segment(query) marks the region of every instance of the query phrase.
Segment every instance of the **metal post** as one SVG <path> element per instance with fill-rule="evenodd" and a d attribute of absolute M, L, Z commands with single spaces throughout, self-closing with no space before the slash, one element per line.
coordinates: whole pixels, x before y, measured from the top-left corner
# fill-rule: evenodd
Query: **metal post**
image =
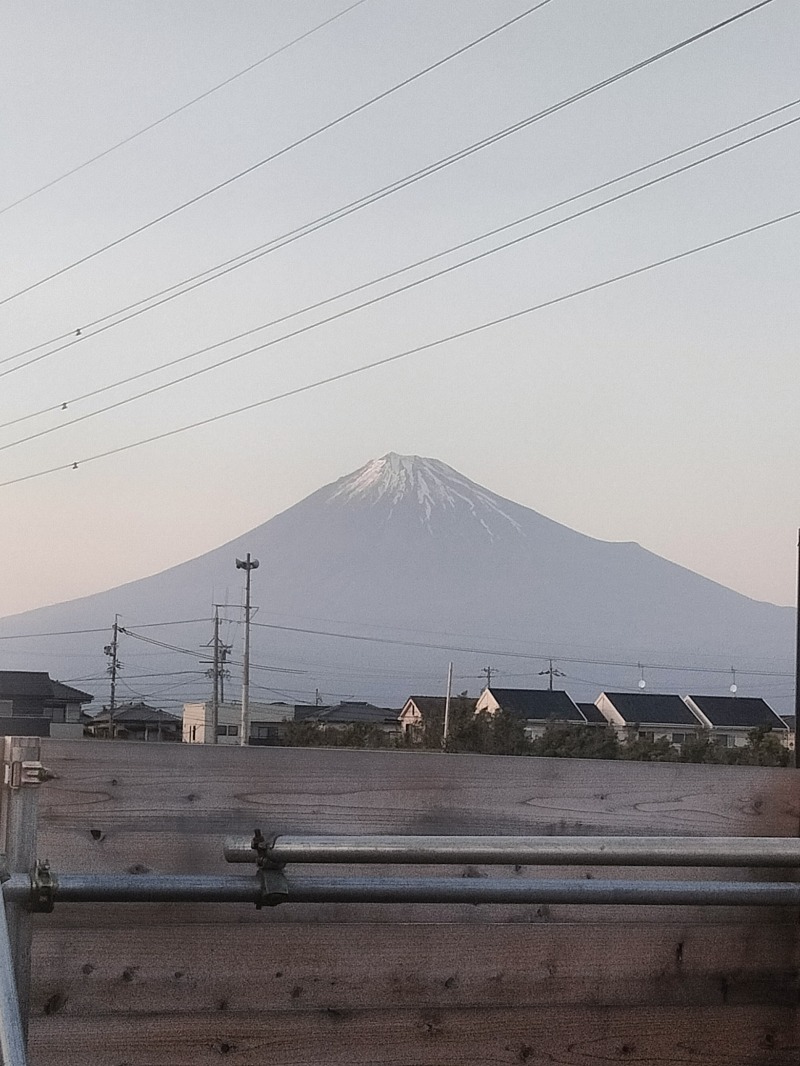
<path fill-rule="evenodd" d="M 26 1042 L 16 984 L 14 977 L 14 962 L 10 944 L 5 901 L 0 889 L 0 1055 L 4 1066 L 26 1066 Z"/>
<path fill-rule="evenodd" d="M 795 768 L 800 767 L 800 752 L 798 748 L 798 717 L 800 717 L 800 528 L 798 534 L 797 590 L 796 605 L 796 649 L 795 672 L 795 741 L 794 762 Z"/>
<path fill-rule="evenodd" d="M 11 872 L 30 876 L 36 864 L 38 788 L 41 779 L 40 742 L 39 737 L 22 737 L 6 736 L 4 740 L 4 783 L 3 794 L 5 851 L 8 867 Z M 31 916 L 24 906 L 9 903 L 7 911 L 10 950 L 13 961 L 23 1031 L 27 1036 L 27 1027 L 29 1003 L 32 930 Z"/>
<path fill-rule="evenodd" d="M 220 663 L 219 648 L 219 608 L 215 604 L 214 629 L 213 668 L 213 693 L 211 722 L 212 744 L 218 744 L 217 734 L 219 715 Z"/>
<path fill-rule="evenodd" d="M 442 742 L 442 749 L 446 751 L 448 742 L 450 709 L 452 685 L 453 667 L 453 662 L 450 662 L 448 667 L 446 696 L 445 701 Z"/>
<path fill-rule="evenodd" d="M 245 570 L 246 574 L 245 632 L 244 644 L 243 676 L 240 739 L 240 745 L 244 746 L 249 743 L 250 720 L 249 715 L 249 690 L 250 684 L 249 669 L 250 647 L 251 579 L 251 571 L 259 567 L 258 559 L 252 559 L 249 551 L 245 560 L 236 559 L 236 568 Z"/>

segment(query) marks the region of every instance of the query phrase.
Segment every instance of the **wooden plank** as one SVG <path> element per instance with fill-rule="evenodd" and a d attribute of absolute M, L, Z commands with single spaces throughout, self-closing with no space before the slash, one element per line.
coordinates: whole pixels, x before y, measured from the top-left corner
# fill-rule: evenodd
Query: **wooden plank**
<path fill-rule="evenodd" d="M 168 1006 L 170 1013 L 302 1009 L 350 1011 L 356 1009 L 521 1007 L 578 1005 L 609 1006 L 700 1006 L 760 1004 L 794 1006 L 798 998 L 798 969 L 792 940 L 782 929 L 768 926 L 741 929 L 725 925 L 595 926 L 560 926 L 360 925 L 348 928 L 314 925 L 276 926 L 262 939 L 249 927 L 180 926 L 102 931 L 51 931 L 36 937 L 33 1012 L 40 1015 L 158 1014 Z"/>
<path fill-rule="evenodd" d="M 646 1066 L 796 1066 L 798 1054 L 795 1013 L 791 1008 L 741 1006 L 716 1008 L 531 1008 L 451 1009 L 304 1010 L 244 1012 L 218 1011 L 213 1017 L 176 1014 L 73 1018 L 64 1014 L 32 1019 L 31 1066 L 84 1066 L 87 1060 L 98 1066 L 218 1066 L 221 1060 L 244 1066 L 283 1063 L 299 1066 L 365 1066 L 379 1063 L 383 1066 L 484 1066 L 495 1064 L 538 1066 L 605 1066 L 610 1063 L 637 1063 Z"/>
<path fill-rule="evenodd" d="M 265 831 L 468 833 L 598 833 L 720 835 L 799 835 L 800 805 L 794 771 L 751 767 L 731 767 L 364 751 L 264 748 L 228 749 L 186 745 L 153 745 L 45 740 L 43 758 L 59 777 L 43 789 L 43 823 L 52 855 L 100 833 L 109 852 L 115 832 L 125 832 L 130 839 L 164 832 L 173 835 L 171 851 L 158 860 L 175 869 L 196 856 L 202 840 L 233 832 L 249 832 L 258 822 Z"/>

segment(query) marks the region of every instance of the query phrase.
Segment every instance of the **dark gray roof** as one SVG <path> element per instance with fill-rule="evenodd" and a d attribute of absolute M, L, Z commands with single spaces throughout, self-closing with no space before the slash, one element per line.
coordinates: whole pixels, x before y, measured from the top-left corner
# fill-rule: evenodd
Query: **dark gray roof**
<path fill-rule="evenodd" d="M 47 672 L 18 671 L 0 671 L 0 699 L 12 699 L 16 697 L 30 696 L 48 698 L 52 697 L 52 682 Z"/>
<path fill-rule="evenodd" d="M 699 723 L 697 716 L 691 711 L 680 696 L 669 694 L 657 694 L 640 692 L 634 693 L 624 693 L 604 692 L 606 696 L 627 724 L 650 725 L 689 725 L 697 727 Z"/>
<path fill-rule="evenodd" d="M 142 702 L 123 704 L 116 707 L 112 716 L 115 723 L 136 722 L 169 724 L 176 725 L 181 723 L 180 717 L 160 709 L 151 707 Z M 105 708 L 100 714 L 92 718 L 93 722 L 109 721 L 109 711 Z"/>
<path fill-rule="evenodd" d="M 609 725 L 608 721 L 599 709 L 592 703 L 584 703 L 580 702 L 576 705 L 586 719 L 589 724 Z"/>
<path fill-rule="evenodd" d="M 445 696 L 413 696 L 409 698 L 412 700 L 423 715 L 430 714 L 443 714 L 446 700 Z M 452 696 L 450 703 L 451 710 L 456 709 L 470 711 L 474 711 L 477 702 L 475 698 L 456 696 Z"/>
<path fill-rule="evenodd" d="M 796 715 L 781 715 L 781 719 L 790 731 L 794 731 L 796 724 Z"/>
<path fill-rule="evenodd" d="M 375 724 L 382 724 L 398 721 L 400 711 L 396 709 L 380 708 L 365 702 L 344 702 L 332 707 L 312 709 L 316 712 L 306 716 L 306 720 L 318 721 L 323 724 L 354 724 L 358 723 Z"/>
<path fill-rule="evenodd" d="M 786 728 L 786 724 L 762 698 L 752 697 L 717 696 L 699 696 L 691 695 L 690 698 L 709 719 L 716 728 L 751 728 L 767 727 L 781 730 Z"/>
<path fill-rule="evenodd" d="M 492 686 L 490 691 L 499 704 L 501 709 L 514 717 L 530 721 L 566 721 L 583 722 L 584 719 L 573 700 L 564 691 L 544 689 L 505 689 Z"/>
<path fill-rule="evenodd" d="M 93 701 L 94 696 L 77 689 L 54 679 L 51 683 L 52 687 L 52 695 L 54 700 L 60 702 L 66 702 L 89 703 Z"/>

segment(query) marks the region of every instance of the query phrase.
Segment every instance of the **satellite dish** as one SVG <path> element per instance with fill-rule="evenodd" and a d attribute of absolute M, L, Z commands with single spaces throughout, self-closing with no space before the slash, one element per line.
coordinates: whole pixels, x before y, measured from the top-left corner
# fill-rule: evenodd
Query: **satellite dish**
<path fill-rule="evenodd" d="M 730 692 L 734 695 L 737 691 L 738 687 L 735 683 L 730 686 Z"/>
<path fill-rule="evenodd" d="M 642 677 L 638 683 L 638 685 L 639 689 L 643 689 L 646 687 L 646 683 L 644 679 Z"/>

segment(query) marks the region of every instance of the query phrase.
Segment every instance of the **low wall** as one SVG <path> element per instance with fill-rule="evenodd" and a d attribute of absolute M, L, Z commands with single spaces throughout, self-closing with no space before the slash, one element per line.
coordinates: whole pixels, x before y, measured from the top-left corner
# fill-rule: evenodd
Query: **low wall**
<path fill-rule="evenodd" d="M 270 910 L 228 905 L 74 905 L 36 918 L 31 1028 L 32 1066 L 93 1062 L 93 1066 L 204 1066 L 224 1059 L 233 1064 L 389 1064 L 423 1066 L 517 1063 L 581 1066 L 612 1063 L 795 1066 L 798 1058 L 797 1006 L 800 957 L 795 909 L 670 907 L 287 905 Z M 222 838 L 231 832 L 359 832 L 798 836 L 800 803 L 795 770 L 286 748 L 240 748 L 43 741 L 42 761 L 58 776 L 41 787 L 40 853 L 60 872 L 232 873 L 222 858 Z M 782 871 L 648 870 L 640 876 L 764 880 L 787 876 Z M 492 868 L 497 875 L 611 877 L 626 872 L 607 869 Z M 482 876 L 484 869 L 458 869 L 464 876 Z"/>

